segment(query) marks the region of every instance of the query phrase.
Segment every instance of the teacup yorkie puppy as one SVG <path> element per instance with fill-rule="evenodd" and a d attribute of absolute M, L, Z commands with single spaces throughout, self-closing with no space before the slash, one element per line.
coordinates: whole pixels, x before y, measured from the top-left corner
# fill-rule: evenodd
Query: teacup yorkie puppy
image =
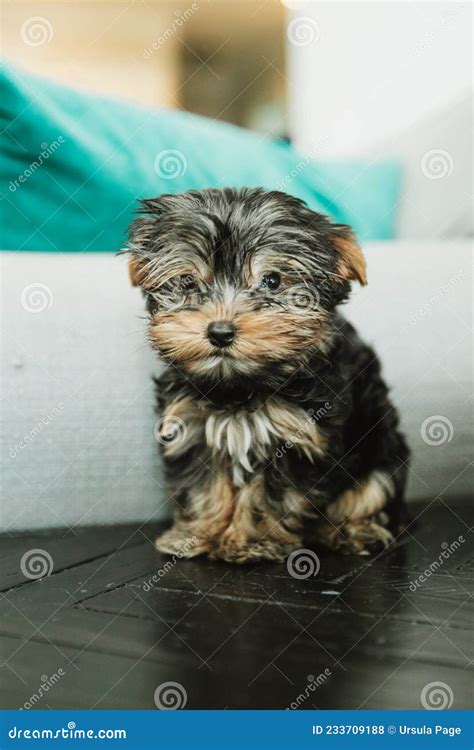
<path fill-rule="evenodd" d="M 350 229 L 308 209 L 302 201 L 283 193 L 252 189 L 207 189 L 142 201 L 143 215 L 131 224 L 129 244 L 131 281 L 142 288 L 149 312 L 149 341 L 168 365 L 157 381 L 160 431 L 169 493 L 176 503 L 174 526 L 157 539 L 158 550 L 186 557 L 201 555 L 237 562 L 261 559 L 281 560 L 305 544 L 320 543 L 343 553 L 367 554 L 388 546 L 399 523 L 407 471 L 408 451 L 374 353 L 339 314 L 336 307 L 347 299 L 353 279 L 366 285 L 366 263 Z"/>

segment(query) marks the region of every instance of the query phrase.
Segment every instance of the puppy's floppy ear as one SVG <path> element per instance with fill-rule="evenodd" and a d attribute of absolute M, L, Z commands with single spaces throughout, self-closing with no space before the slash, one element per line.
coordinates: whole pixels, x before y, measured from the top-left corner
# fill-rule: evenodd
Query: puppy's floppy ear
<path fill-rule="evenodd" d="M 147 274 L 146 267 L 149 261 L 147 254 L 148 245 L 150 241 L 151 231 L 154 223 L 153 219 L 146 217 L 142 217 L 133 221 L 129 229 L 128 250 L 130 254 L 129 265 L 129 274 L 130 280 L 133 286 L 145 286 Z"/>
<path fill-rule="evenodd" d="M 360 247 L 357 242 L 356 238 L 350 227 L 343 225 L 333 225 L 331 235 L 332 243 L 337 255 L 337 273 L 346 281 L 356 280 L 362 285 L 367 285 L 367 280 L 366 263 Z"/>
<path fill-rule="evenodd" d="M 142 260 L 132 255 L 129 260 L 128 268 L 130 281 L 133 286 L 141 286 L 146 276 L 146 274 L 144 270 L 145 260 Z"/>

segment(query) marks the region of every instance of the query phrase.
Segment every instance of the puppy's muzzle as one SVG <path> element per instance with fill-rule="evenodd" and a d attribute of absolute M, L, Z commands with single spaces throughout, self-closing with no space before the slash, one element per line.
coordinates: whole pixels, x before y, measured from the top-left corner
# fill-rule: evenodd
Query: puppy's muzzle
<path fill-rule="evenodd" d="M 230 346 L 234 340 L 235 334 L 235 327 L 230 321 L 216 321 L 211 323 L 210 323 L 207 329 L 207 336 L 212 345 L 221 348 Z"/>

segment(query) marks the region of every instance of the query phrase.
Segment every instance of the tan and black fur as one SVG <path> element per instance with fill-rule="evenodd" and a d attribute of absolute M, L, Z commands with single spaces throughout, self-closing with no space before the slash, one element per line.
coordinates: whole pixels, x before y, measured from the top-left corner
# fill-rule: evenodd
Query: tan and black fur
<path fill-rule="evenodd" d="M 366 284 L 365 261 L 351 230 L 309 210 L 302 202 L 283 193 L 252 189 L 210 189 L 143 201 L 143 215 L 131 226 L 129 246 L 131 280 L 145 292 L 149 317 L 149 341 L 168 365 L 157 383 L 161 438 L 170 498 L 175 501 L 175 525 L 157 540 L 158 549 L 171 554 L 202 555 L 238 562 L 260 559 L 283 560 L 291 551 L 306 544 L 321 543 L 345 553 L 366 554 L 389 544 L 400 515 L 407 469 L 408 449 L 398 429 L 398 417 L 388 398 L 376 356 L 336 310 L 347 297 L 353 280 Z"/>

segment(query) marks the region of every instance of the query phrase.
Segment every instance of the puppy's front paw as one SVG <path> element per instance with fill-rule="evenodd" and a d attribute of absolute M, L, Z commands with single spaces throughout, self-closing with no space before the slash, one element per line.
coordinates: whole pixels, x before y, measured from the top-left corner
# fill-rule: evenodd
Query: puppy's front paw
<path fill-rule="evenodd" d="M 158 537 L 155 541 L 155 545 L 158 550 L 163 553 L 176 556 L 181 559 L 189 559 L 209 552 L 210 546 L 209 541 L 195 535 L 191 534 L 189 530 L 178 527 L 173 527 Z"/>
<path fill-rule="evenodd" d="M 373 519 L 365 519 L 355 523 L 346 525 L 343 530 L 344 536 L 341 546 L 341 553 L 346 554 L 371 555 L 381 553 L 393 542 L 394 538 L 390 531 L 378 523 Z"/>
<path fill-rule="evenodd" d="M 320 525 L 318 536 L 318 540 L 330 549 L 345 555 L 354 554 L 364 556 L 378 554 L 388 547 L 394 540 L 392 533 L 377 521 L 375 517 L 347 523 L 340 526 L 333 526 L 325 522 Z"/>
<path fill-rule="evenodd" d="M 294 549 L 294 545 L 287 545 L 271 541 L 243 542 L 229 539 L 222 541 L 218 547 L 209 555 L 213 559 L 221 559 L 225 561 L 240 564 L 249 562 L 266 561 L 283 562 Z"/>

